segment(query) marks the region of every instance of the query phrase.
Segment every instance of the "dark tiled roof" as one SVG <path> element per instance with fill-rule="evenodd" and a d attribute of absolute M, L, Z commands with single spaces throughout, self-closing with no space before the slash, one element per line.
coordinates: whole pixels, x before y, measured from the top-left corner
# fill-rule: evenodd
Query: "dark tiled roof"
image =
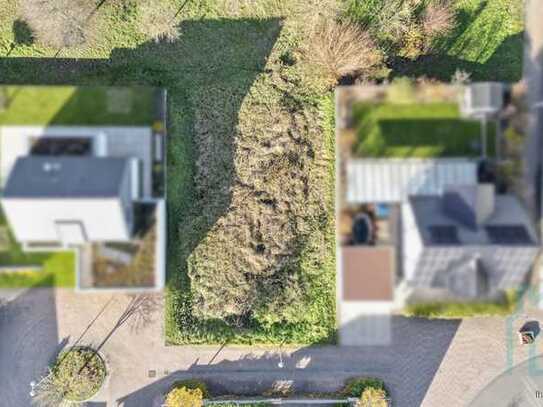
<path fill-rule="evenodd" d="M 126 170 L 128 170 L 128 159 L 124 158 L 101 157 L 29 156 L 18 158 L 10 174 L 2 196 L 6 198 L 85 198 L 114 197 L 120 194 L 121 183 Z"/>

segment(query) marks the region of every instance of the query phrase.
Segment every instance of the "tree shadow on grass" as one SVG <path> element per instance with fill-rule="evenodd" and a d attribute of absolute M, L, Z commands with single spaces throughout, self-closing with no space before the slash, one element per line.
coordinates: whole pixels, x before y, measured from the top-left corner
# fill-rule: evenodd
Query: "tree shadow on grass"
<path fill-rule="evenodd" d="M 522 75 L 523 31 L 506 38 L 495 50 L 490 58 L 483 63 L 470 61 L 443 53 L 432 53 L 418 57 L 414 60 L 402 57 L 392 57 L 388 64 L 392 68 L 394 76 L 424 77 L 449 82 L 457 70 L 461 70 L 470 74 L 470 79 L 474 81 L 507 81 L 511 82 L 519 80 Z"/>

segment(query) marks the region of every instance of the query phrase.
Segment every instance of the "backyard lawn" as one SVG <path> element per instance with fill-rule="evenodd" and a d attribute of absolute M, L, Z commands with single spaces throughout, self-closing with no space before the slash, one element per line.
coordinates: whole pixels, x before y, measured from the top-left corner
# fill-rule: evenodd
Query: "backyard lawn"
<path fill-rule="evenodd" d="M 151 125 L 153 119 L 154 89 L 147 87 L 136 87 L 127 89 L 119 88 L 58 86 L 54 87 L 32 86 L 5 86 L 0 88 L 0 125 L 99 125 L 103 126 L 112 125 Z"/>
<path fill-rule="evenodd" d="M 445 157 L 480 156 L 481 134 L 481 126 L 479 121 L 460 119 L 458 105 L 451 103 L 416 103 L 412 104 L 370 103 L 361 103 L 354 106 L 353 113 L 358 137 L 354 147 L 356 155 L 367 157 Z M 488 123 L 488 154 L 492 155 L 495 150 L 495 124 Z"/>

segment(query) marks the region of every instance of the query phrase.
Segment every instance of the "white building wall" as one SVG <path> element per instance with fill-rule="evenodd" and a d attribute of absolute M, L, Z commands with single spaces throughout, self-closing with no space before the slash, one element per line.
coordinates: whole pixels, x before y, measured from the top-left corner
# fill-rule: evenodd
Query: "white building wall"
<path fill-rule="evenodd" d="M 419 232 L 414 214 L 408 202 L 401 205 L 402 211 L 402 241 L 403 245 L 402 250 L 404 279 L 408 281 L 413 280 L 416 273 L 417 264 L 423 251 L 423 245 L 422 238 Z"/>
<path fill-rule="evenodd" d="M 122 203 L 118 198 L 104 199 L 37 199 L 3 198 L 1 204 L 17 240 L 21 242 L 58 241 L 59 237 L 55 221 L 77 221 L 82 223 L 88 240 L 93 241 L 125 241 L 130 240 L 129 228 L 126 223 Z"/>

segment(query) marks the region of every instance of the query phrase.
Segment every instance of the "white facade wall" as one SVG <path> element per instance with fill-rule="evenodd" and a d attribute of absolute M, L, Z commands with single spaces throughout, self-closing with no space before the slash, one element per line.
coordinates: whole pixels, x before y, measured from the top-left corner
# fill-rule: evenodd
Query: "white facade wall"
<path fill-rule="evenodd" d="M 3 208 L 17 241 L 22 242 L 43 242 L 60 241 L 56 225 L 56 221 L 72 221 L 81 222 L 88 241 L 130 241 L 130 231 L 126 222 L 122 203 L 119 198 L 99 199 L 38 199 L 4 198 L 1 202 Z"/>
<path fill-rule="evenodd" d="M 417 269 L 417 265 L 423 250 L 423 243 L 411 205 L 408 203 L 401 204 L 402 210 L 402 259 L 404 278 L 405 280 L 410 281 L 414 279 Z"/>

